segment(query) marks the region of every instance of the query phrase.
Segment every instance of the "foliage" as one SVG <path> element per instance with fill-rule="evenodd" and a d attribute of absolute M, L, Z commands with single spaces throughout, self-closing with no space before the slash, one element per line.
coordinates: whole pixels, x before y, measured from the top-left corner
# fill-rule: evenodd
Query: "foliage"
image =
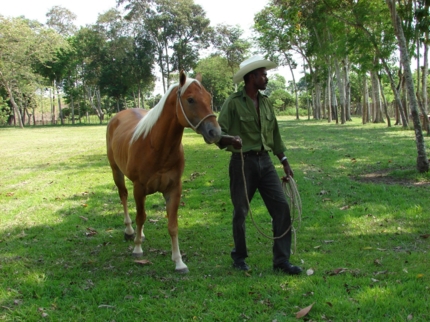
<path fill-rule="evenodd" d="M 234 26 L 223 24 L 221 24 L 216 26 L 212 41 L 216 54 L 220 55 L 226 59 L 229 68 L 231 73 L 231 77 L 233 77 L 234 73 L 239 69 L 239 65 L 245 58 L 252 44 L 247 40 L 243 39 L 243 30 L 238 26 Z"/>
<path fill-rule="evenodd" d="M 200 61 L 195 69 L 196 73 L 202 73 L 202 82 L 204 86 L 211 94 L 213 98 L 213 104 L 214 110 L 219 111 L 226 98 L 231 94 L 233 90 L 233 86 L 232 77 L 230 77 L 229 68 L 227 60 L 228 59 L 215 55 L 201 60 Z"/>
<path fill-rule="evenodd" d="M 11 114 L 11 110 L 9 106 L 2 96 L 0 94 L 0 125 L 2 126 L 7 124 L 7 121 L 9 117 Z M 1 90 L 0 92 L 1 94 Z"/>
<path fill-rule="evenodd" d="M 68 37 L 72 36 L 76 32 L 77 28 L 73 23 L 77 18 L 76 14 L 65 8 L 61 6 L 55 6 L 50 9 L 46 15 L 47 19 L 47 25 L 57 31 L 61 35 Z"/>
<path fill-rule="evenodd" d="M 210 21 L 206 18 L 205 13 L 200 5 L 195 4 L 193 0 L 150 0 L 146 1 L 134 0 L 118 0 L 118 4 L 126 4 L 125 8 L 127 12 L 126 18 L 130 23 L 136 34 L 152 43 L 155 51 L 155 58 L 161 71 L 163 80 L 164 90 L 168 89 L 164 81 L 170 79 L 170 73 L 177 72 L 181 70 L 188 71 L 192 70 L 196 65 L 199 57 L 199 50 L 209 47 L 209 41 L 213 30 L 209 27 Z"/>

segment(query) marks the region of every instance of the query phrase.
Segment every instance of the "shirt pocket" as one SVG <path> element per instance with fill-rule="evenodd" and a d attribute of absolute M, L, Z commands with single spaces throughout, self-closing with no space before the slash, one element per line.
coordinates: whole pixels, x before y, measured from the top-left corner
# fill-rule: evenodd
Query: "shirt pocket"
<path fill-rule="evenodd" d="M 259 130 L 254 117 L 252 116 L 240 116 L 240 129 L 241 133 L 258 132 L 259 132 Z"/>
<path fill-rule="evenodd" d="M 272 114 L 268 113 L 264 115 L 264 124 L 262 125 L 265 130 L 269 132 L 273 131 L 275 124 L 275 118 Z"/>

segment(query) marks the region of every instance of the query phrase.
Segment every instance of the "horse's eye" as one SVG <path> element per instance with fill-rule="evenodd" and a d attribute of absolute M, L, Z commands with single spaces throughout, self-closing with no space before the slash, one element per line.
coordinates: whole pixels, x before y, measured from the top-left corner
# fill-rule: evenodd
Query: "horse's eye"
<path fill-rule="evenodd" d="M 189 104 L 190 104 L 194 103 L 194 99 L 192 98 L 188 98 L 187 100 Z"/>

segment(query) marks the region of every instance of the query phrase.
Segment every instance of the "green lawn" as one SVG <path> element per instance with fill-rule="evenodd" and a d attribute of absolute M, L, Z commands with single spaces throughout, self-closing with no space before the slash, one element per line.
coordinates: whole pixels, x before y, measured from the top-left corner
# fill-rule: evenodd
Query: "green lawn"
<path fill-rule="evenodd" d="M 302 223 L 297 233 L 297 250 L 290 260 L 304 268 L 302 276 L 286 276 L 272 272 L 271 241 L 261 236 L 249 219 L 247 225 L 247 237 L 250 256 L 247 261 L 253 271 L 246 273 L 233 270 L 229 253 L 232 247 L 228 170 L 229 154 L 213 145 L 206 145 L 201 137 L 187 129 L 183 138 L 186 160 L 179 224 L 180 247 L 190 271 L 187 275 L 175 274 L 162 196 L 156 193 L 147 200 L 148 220 L 145 226 L 144 258 L 152 264 L 139 265 L 131 255 L 133 243 L 122 240 L 124 227 L 122 209 L 105 155 L 105 126 L 45 127 L 18 129 L 0 127 L 0 320 L 11 321 L 294 321 L 299 310 L 313 304 L 312 310 L 303 318 L 308 321 L 430 321 L 430 256 L 430 174 L 418 174 L 415 169 L 416 149 L 413 132 L 380 124 L 361 125 L 359 119 L 344 125 L 329 124 L 324 121 L 302 121 L 280 118 L 280 124 L 303 205 Z M 270 234 L 270 219 L 260 197 L 256 196 L 250 206 L 259 228 Z M 129 205 L 133 218 L 134 206 L 130 183 Z M 426 136 L 426 149 L 430 151 L 429 138 Z M 282 170 L 274 157 L 280 176 Z"/>

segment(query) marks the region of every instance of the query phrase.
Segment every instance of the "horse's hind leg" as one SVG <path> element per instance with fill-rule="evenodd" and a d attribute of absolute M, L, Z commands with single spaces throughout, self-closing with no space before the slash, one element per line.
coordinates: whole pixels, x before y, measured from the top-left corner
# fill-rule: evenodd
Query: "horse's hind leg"
<path fill-rule="evenodd" d="M 118 189 L 119 196 L 123 207 L 124 213 L 124 223 L 126 227 L 125 229 L 124 236 L 125 240 L 133 240 L 134 236 L 134 231 L 132 227 L 132 223 L 131 219 L 129 215 L 127 203 L 128 192 L 125 185 L 125 181 L 124 174 L 116 166 L 112 166 L 112 170 L 114 181 Z"/>

